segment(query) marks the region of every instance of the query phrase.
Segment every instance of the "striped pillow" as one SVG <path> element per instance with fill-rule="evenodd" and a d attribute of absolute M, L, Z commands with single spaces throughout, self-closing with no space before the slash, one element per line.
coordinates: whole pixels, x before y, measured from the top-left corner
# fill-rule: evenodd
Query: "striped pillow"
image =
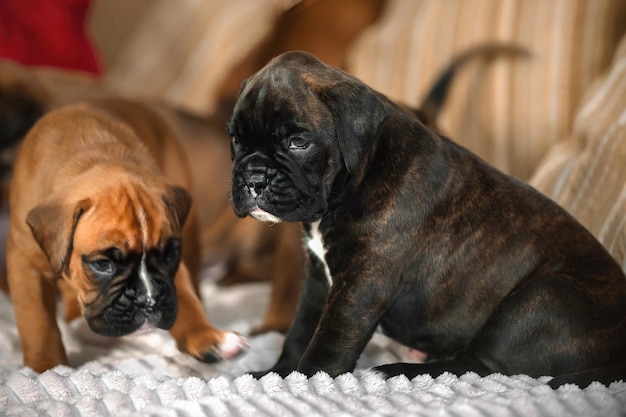
<path fill-rule="evenodd" d="M 385 14 L 379 23 L 363 34 L 350 53 L 348 69 L 364 81 L 394 99 L 416 105 L 439 72 L 455 55 L 477 44 L 498 41 L 524 45 L 535 53 L 535 58 L 530 60 L 502 58 L 488 65 L 470 64 L 459 76 L 438 124 L 452 137 L 504 171 L 523 179 L 528 179 L 541 159 L 552 146 L 570 136 L 574 113 L 579 106 L 581 94 L 591 81 L 607 67 L 624 28 L 626 17 L 626 1 L 619 0 L 390 0 Z"/>
<path fill-rule="evenodd" d="M 609 72 L 600 78 L 590 87 L 576 116 L 574 124 L 573 140 L 562 144 L 552 150 L 541 164 L 531 180 L 532 184 L 566 208 L 593 233 L 618 260 L 626 272 L 626 34 L 620 44 Z"/>

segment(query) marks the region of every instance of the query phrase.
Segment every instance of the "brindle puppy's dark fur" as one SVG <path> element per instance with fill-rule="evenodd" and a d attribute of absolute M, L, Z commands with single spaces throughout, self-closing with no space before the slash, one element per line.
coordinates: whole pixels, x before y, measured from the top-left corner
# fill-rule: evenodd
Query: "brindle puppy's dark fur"
<path fill-rule="evenodd" d="M 348 74 L 326 65 L 306 53 L 294 52 L 281 55 L 243 83 L 229 128 L 233 141 L 233 204 L 237 214 L 269 221 L 304 221 L 309 241 L 319 233 L 326 253 L 323 260 L 310 245 L 307 275 L 298 314 L 286 338 L 282 354 L 272 370 L 284 376 L 294 369 L 309 375 L 321 370 L 334 376 L 353 370 L 359 355 L 377 327 L 396 340 L 440 359 L 426 364 L 392 364 L 375 368 L 386 376 L 476 372 L 482 376 L 493 373 L 555 376 L 552 387 L 571 381 L 585 386 L 593 380 L 609 383 L 626 375 L 626 279 L 622 270 L 600 243 L 562 208 L 532 188 L 492 168 L 470 152 L 422 124 L 409 110 L 397 105 Z"/>

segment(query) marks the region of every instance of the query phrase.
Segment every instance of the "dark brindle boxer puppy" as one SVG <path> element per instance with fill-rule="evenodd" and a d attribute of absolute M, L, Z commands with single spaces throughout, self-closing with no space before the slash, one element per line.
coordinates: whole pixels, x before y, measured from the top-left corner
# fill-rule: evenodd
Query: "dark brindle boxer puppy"
<path fill-rule="evenodd" d="M 555 376 L 552 386 L 572 381 L 585 385 L 595 378 L 606 383 L 624 376 L 626 357 L 626 279 L 618 264 L 589 232 L 560 207 L 529 186 L 499 172 L 462 147 L 424 126 L 414 115 L 346 73 L 326 65 L 307 53 L 292 52 L 281 55 L 243 83 L 229 127 L 234 157 L 232 196 L 235 213 L 269 222 L 304 221 L 309 257 L 306 281 L 297 316 L 287 336 L 281 356 L 272 370 L 284 376 L 294 369 L 309 375 L 321 370 L 335 376 L 353 369 L 360 354 L 377 327 L 395 340 L 425 352 L 437 360 L 426 364 L 393 364 L 376 368 L 386 376 L 476 372 L 482 376 L 493 373 Z"/>
<path fill-rule="evenodd" d="M 72 318 L 71 297 L 93 331 L 104 336 L 121 336 L 140 330 L 159 328 L 168 329 L 182 351 L 206 361 L 234 357 L 245 345 L 244 339 L 234 333 L 221 331 L 211 325 L 196 294 L 192 276 L 198 273 L 198 239 L 197 216 L 187 189 L 190 185 L 187 163 L 177 141 L 163 120 L 146 106 L 126 100 L 109 99 L 74 105 L 50 112 L 35 124 L 23 141 L 16 161 L 10 193 L 10 227 L 7 252 L 9 286 L 26 365 L 39 372 L 68 362 L 56 321 L 57 286 L 61 288 L 66 304 L 66 318 Z"/>

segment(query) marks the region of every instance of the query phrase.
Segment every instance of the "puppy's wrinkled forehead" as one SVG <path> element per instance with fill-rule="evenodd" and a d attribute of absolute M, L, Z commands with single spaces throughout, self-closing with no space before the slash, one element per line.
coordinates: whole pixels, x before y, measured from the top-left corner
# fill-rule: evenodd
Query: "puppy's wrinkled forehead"
<path fill-rule="evenodd" d="M 138 187 L 122 187 L 112 189 L 100 195 L 92 211 L 85 214 L 85 219 L 79 223 L 76 231 L 78 239 L 84 238 L 92 247 L 120 246 L 141 252 L 157 245 L 163 238 L 162 233 L 169 233 L 167 225 L 170 223 L 167 218 L 168 213 L 163 209 L 162 205 L 143 189 Z M 92 227 L 95 223 L 96 228 Z"/>
<path fill-rule="evenodd" d="M 295 124 L 304 123 L 316 125 L 324 118 L 325 109 L 317 95 L 321 83 L 327 83 L 329 67 L 311 55 L 299 52 L 292 52 L 281 55 L 269 62 L 264 68 L 242 83 L 240 91 L 231 122 L 231 126 L 239 129 L 270 132 L 286 121 L 290 121 Z M 239 132 L 243 135 L 251 132 Z"/>

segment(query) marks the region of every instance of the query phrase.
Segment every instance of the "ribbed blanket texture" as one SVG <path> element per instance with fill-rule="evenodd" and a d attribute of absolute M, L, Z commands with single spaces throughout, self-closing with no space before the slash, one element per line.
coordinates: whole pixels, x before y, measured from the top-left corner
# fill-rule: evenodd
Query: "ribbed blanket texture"
<path fill-rule="evenodd" d="M 10 302 L 5 294 L 0 295 L 0 416 L 116 416 L 242 416 L 373 416 L 506 417 L 555 416 L 608 417 L 626 416 L 626 382 L 617 382 L 607 387 L 596 382 L 584 390 L 570 384 L 553 391 L 546 384 L 548 377 L 536 379 L 525 376 L 509 377 L 497 374 L 482 378 L 472 372 L 459 377 L 447 373 L 435 379 L 427 375 L 414 378 L 398 377 L 386 380 L 368 370 L 371 366 L 402 359 L 402 348 L 380 335 L 375 335 L 359 361 L 355 372 L 332 378 L 321 372 L 309 379 L 296 372 L 283 379 L 273 373 L 257 381 L 245 372 L 269 368 L 279 354 L 283 337 L 273 332 L 252 338 L 247 352 L 234 360 L 210 365 L 199 362 L 179 352 L 166 332 L 160 331 L 117 339 L 106 339 L 93 335 L 80 320 L 61 327 L 71 366 L 59 366 L 40 375 L 22 366 L 21 350 Z M 268 284 L 249 284 L 220 289 L 209 281 L 203 288 L 203 299 L 210 318 L 217 326 L 246 333 L 262 316 L 269 294 Z"/>

